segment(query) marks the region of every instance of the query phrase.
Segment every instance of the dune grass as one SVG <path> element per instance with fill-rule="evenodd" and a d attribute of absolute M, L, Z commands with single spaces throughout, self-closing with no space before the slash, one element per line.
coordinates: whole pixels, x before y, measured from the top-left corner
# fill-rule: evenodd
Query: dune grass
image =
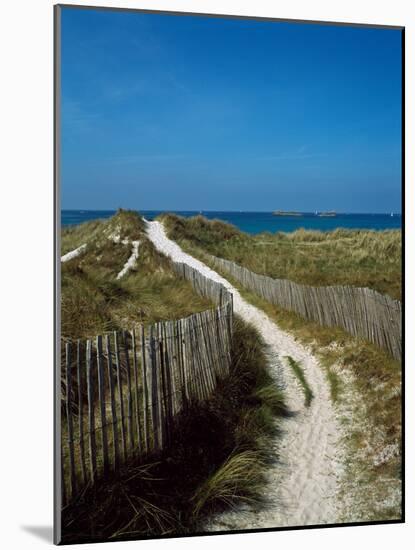
<path fill-rule="evenodd" d="M 236 503 L 240 502 L 244 502 L 256 504 L 258 500 L 259 491 L 263 484 L 263 472 L 266 465 L 263 460 L 261 452 L 250 450 L 245 450 L 230 456 L 219 469 L 214 472 L 198 489 L 193 497 L 194 504 L 193 515 L 197 518 L 203 508 L 216 502 L 219 502 L 224 505 L 232 506 Z"/>
<path fill-rule="evenodd" d="M 175 318 L 180 318 L 211 307 L 212 303 L 195 292 L 190 283 L 178 277 L 171 267 L 170 260 L 158 253 L 145 235 L 142 219 L 134 212 L 121 211 L 108 220 L 100 222 L 91 222 L 63 231 L 63 239 L 66 249 L 72 250 L 87 242 L 86 251 L 81 255 L 61 265 L 61 329 L 63 337 L 72 339 L 83 338 L 90 338 L 108 331 L 135 327 L 138 323 L 148 323 Z M 133 269 L 121 280 L 116 278 L 131 254 L 132 249 L 131 240 L 140 240 L 138 260 Z"/>
<path fill-rule="evenodd" d="M 299 382 L 302 388 L 304 394 L 306 407 L 309 407 L 314 396 L 312 391 L 307 381 L 305 376 L 304 371 L 299 362 L 294 360 L 291 356 L 287 356 L 286 358 L 291 368 Z"/>
<path fill-rule="evenodd" d="M 276 278 L 284 278 L 299 283 L 316 286 L 347 285 L 372 288 L 395 299 L 401 299 L 401 230 L 378 231 L 337 229 L 327 232 L 300 229 L 290 233 L 264 233 L 257 235 L 250 235 L 239 231 L 236 227 L 218 220 L 211 221 L 201 216 L 185 218 L 169 214 L 161 216 L 170 237 L 186 247 L 189 251 L 201 249 L 208 253 L 233 261 L 256 273 Z"/>
<path fill-rule="evenodd" d="M 137 240 L 143 235 L 145 227 L 143 219 L 137 212 L 121 209 L 119 209 L 113 217 L 103 220 L 94 220 L 76 225 L 63 227 L 61 231 L 61 256 L 72 250 L 73 250 L 86 243 L 94 246 L 101 245 L 107 241 L 109 237 L 119 236 L 121 241 L 126 239 L 133 240 Z"/>
<path fill-rule="evenodd" d="M 208 518 L 214 514 L 235 505 L 248 502 L 260 506 L 263 499 L 264 477 L 268 463 L 274 459 L 269 440 L 278 434 L 278 418 L 286 412 L 282 393 L 269 373 L 263 343 L 258 332 L 235 317 L 230 375 L 220 382 L 213 396 L 208 401 L 194 405 L 178 417 L 170 447 L 161 455 L 149 457 L 145 462 L 132 462 L 124 466 L 119 476 L 86 491 L 78 503 L 63 510 L 63 524 L 64 542 L 102 541 L 109 538 L 117 540 L 165 535 L 202 532 Z"/>

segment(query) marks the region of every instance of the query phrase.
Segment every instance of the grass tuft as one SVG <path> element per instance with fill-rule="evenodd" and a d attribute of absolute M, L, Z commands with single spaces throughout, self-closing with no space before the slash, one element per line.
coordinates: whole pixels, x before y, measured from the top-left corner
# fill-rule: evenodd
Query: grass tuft
<path fill-rule="evenodd" d="M 327 378 L 330 388 L 330 397 L 334 403 L 338 402 L 341 394 L 342 388 L 342 383 L 340 378 L 338 374 L 334 371 L 329 364 L 326 369 L 326 374 Z"/>
<path fill-rule="evenodd" d="M 193 514 L 197 518 L 201 511 L 213 510 L 218 508 L 231 507 L 242 502 L 257 503 L 260 501 L 260 490 L 263 488 L 265 464 L 262 453 L 254 450 L 247 450 L 235 454 L 231 456 L 203 483 L 200 486 L 192 499 L 194 503 Z"/>
<path fill-rule="evenodd" d="M 309 407 L 314 396 L 312 391 L 307 381 L 305 376 L 304 371 L 298 362 L 294 360 L 291 356 L 287 356 L 286 358 L 296 377 L 300 383 L 301 387 L 302 387 L 305 398 L 305 403 L 306 407 Z"/>

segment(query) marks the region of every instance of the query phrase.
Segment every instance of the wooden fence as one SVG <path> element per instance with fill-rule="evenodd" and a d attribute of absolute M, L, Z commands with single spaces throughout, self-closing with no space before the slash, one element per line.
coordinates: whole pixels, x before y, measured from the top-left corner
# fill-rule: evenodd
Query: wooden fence
<path fill-rule="evenodd" d="M 94 340 L 62 342 L 62 432 L 62 505 L 70 503 L 87 487 L 103 476 L 115 471 L 130 458 L 158 452 L 168 446 L 177 415 L 192 403 L 205 400 L 212 394 L 218 381 L 229 372 L 233 314 L 232 295 L 221 285 L 205 278 L 192 268 L 178 264 L 174 267 L 179 274 L 189 280 L 197 291 L 210 298 L 218 305 L 214 308 L 179 320 L 159 322 L 146 327 L 97 336 Z"/>
<path fill-rule="evenodd" d="M 343 286 L 316 287 L 298 284 L 285 279 L 273 279 L 269 277 L 257 274 L 228 260 L 212 256 L 214 265 L 226 272 L 248 289 L 254 292 L 266 300 L 283 308 L 297 313 L 303 317 L 317 322 L 322 325 L 332 327 L 337 326 L 342 328 L 354 336 L 364 338 L 388 351 L 395 359 L 400 360 L 402 355 L 401 341 L 401 320 L 402 314 L 401 303 L 371 289 Z"/>

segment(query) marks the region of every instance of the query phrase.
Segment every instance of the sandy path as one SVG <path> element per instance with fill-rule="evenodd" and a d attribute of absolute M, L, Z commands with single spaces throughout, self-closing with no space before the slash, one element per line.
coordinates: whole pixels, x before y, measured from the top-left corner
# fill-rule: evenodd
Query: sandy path
<path fill-rule="evenodd" d="M 137 241 L 132 241 L 132 252 L 126 263 L 124 265 L 122 269 L 118 274 L 116 278 L 118 280 L 125 276 L 135 265 L 138 258 L 140 241 L 136 240 Z"/>
<path fill-rule="evenodd" d="M 64 263 L 72 259 L 77 257 L 81 254 L 86 250 L 87 244 L 82 244 L 81 246 L 76 249 L 69 252 L 62 256 L 61 257 L 61 262 Z"/>
<path fill-rule="evenodd" d="M 217 517 L 207 529 L 212 530 L 241 529 L 333 523 L 339 518 L 339 503 L 337 497 L 339 479 L 342 473 L 342 459 L 341 430 L 331 400 L 326 378 L 316 359 L 309 351 L 276 325 L 264 312 L 245 301 L 236 289 L 227 280 L 198 260 L 186 253 L 173 241 L 166 236 L 163 226 L 158 222 L 147 222 L 147 234 L 157 249 L 175 261 L 185 263 L 200 271 L 203 275 L 221 283 L 233 293 L 235 312 L 258 329 L 267 344 L 270 369 L 276 380 L 284 389 L 288 407 L 294 414 L 279 423 L 281 434 L 273 444 L 278 460 L 270 467 L 265 495 L 268 503 L 267 508 L 257 511 L 249 507 L 240 508 Z M 305 407 L 303 394 L 285 358 L 288 355 L 300 362 L 314 397 L 309 408 Z"/>

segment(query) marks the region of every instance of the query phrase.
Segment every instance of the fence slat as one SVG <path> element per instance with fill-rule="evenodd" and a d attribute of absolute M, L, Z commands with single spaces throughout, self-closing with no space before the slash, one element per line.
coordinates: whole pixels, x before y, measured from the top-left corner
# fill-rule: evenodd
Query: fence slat
<path fill-rule="evenodd" d="M 114 469 L 117 470 L 119 469 L 119 448 L 118 425 L 114 385 L 112 360 L 111 349 L 110 336 L 106 334 L 106 345 L 107 367 L 111 411 L 112 423 L 113 450 L 114 462 Z"/>
<path fill-rule="evenodd" d="M 105 404 L 105 388 L 102 349 L 102 336 L 97 336 L 96 344 L 97 350 L 98 385 L 98 392 L 100 408 L 101 422 L 102 445 L 103 457 L 103 464 L 104 474 L 108 473 L 109 469 L 108 443 L 107 426 Z"/>
<path fill-rule="evenodd" d="M 188 344 L 187 340 L 188 336 L 187 330 L 186 319 L 180 320 L 181 330 L 181 339 L 182 349 L 183 365 L 184 379 L 186 399 L 187 403 L 193 402 L 193 397 L 191 389 L 192 385 L 191 383 L 190 370 L 188 348 Z"/>
<path fill-rule="evenodd" d="M 77 342 L 77 373 L 78 395 L 78 418 L 79 440 L 80 457 L 81 463 L 82 477 L 82 481 L 84 485 L 87 481 L 86 461 L 85 454 L 84 429 L 83 405 L 83 382 L 81 362 L 82 360 L 82 349 L 80 339 Z"/>
<path fill-rule="evenodd" d="M 198 328 L 201 322 L 199 314 L 197 314 L 190 317 L 191 327 L 192 355 L 194 359 L 195 371 L 196 377 L 199 390 L 199 400 L 201 401 L 208 396 L 208 391 L 205 378 L 205 374 L 203 368 L 203 362 L 201 348 L 201 340 L 198 336 Z"/>
<path fill-rule="evenodd" d="M 179 320 L 175 322 L 176 328 L 176 341 L 178 357 L 179 369 L 181 389 L 181 396 L 182 404 L 183 408 L 187 408 L 188 404 L 188 398 L 186 386 L 186 378 L 184 361 L 183 350 L 182 322 Z"/>
<path fill-rule="evenodd" d="M 168 431 L 169 427 L 168 425 L 167 384 L 166 377 L 165 354 L 165 344 L 162 331 L 162 323 L 158 323 L 157 329 L 157 333 L 159 354 L 159 370 L 161 377 L 161 395 L 162 407 L 160 407 L 161 416 L 162 436 L 162 446 L 168 443 Z"/>
<path fill-rule="evenodd" d="M 92 361 L 92 342 L 87 339 L 86 348 L 86 356 L 87 378 L 88 411 L 88 430 L 90 465 L 90 477 L 92 482 L 95 482 L 97 468 L 96 449 L 95 419 L 94 402 L 93 374 L 92 371 L 93 366 Z"/>
<path fill-rule="evenodd" d="M 63 451 L 61 454 L 61 501 L 62 507 L 66 506 L 68 500 L 67 497 L 66 485 L 65 476 L 64 464 L 64 460 Z"/>
<path fill-rule="evenodd" d="M 135 330 L 133 329 L 131 332 L 132 343 L 133 363 L 134 380 L 135 400 L 135 415 L 137 438 L 137 452 L 139 453 L 142 448 L 142 442 L 140 422 L 139 392 L 139 382 L 137 354 L 137 350 Z"/>
<path fill-rule="evenodd" d="M 66 345 L 66 409 L 68 433 L 68 440 L 70 464 L 70 474 L 71 496 L 75 496 L 77 491 L 75 464 L 74 443 L 73 423 L 71 402 L 72 382 L 71 370 L 72 352 L 71 354 L 72 348 L 71 343 L 67 342 Z"/>
<path fill-rule="evenodd" d="M 169 331 L 171 323 L 165 322 L 162 325 L 162 336 L 163 340 L 165 378 L 167 395 L 166 396 L 167 424 L 169 439 L 171 435 L 173 415 L 173 400 L 174 398 L 173 393 L 174 389 L 173 384 L 173 359 L 171 351 L 171 337 Z"/>
<path fill-rule="evenodd" d="M 149 434 L 148 417 L 149 409 L 148 411 L 149 403 L 148 395 L 147 372 L 146 349 L 145 331 L 143 325 L 141 325 L 141 349 L 142 371 L 143 397 L 143 423 L 144 439 L 145 451 L 148 452 L 150 447 L 149 442 Z"/>
<path fill-rule="evenodd" d="M 135 445 L 134 445 L 133 422 L 132 392 L 131 375 L 130 362 L 129 358 L 128 343 L 128 334 L 126 330 L 122 332 L 123 339 L 123 343 L 125 359 L 127 376 L 127 421 L 129 438 L 130 446 L 131 453 L 134 453 Z"/>
<path fill-rule="evenodd" d="M 115 353 L 116 363 L 117 377 L 118 397 L 120 410 L 121 426 L 121 436 L 123 452 L 123 458 L 125 462 L 127 458 L 127 447 L 126 436 L 125 423 L 124 406 L 123 395 L 122 378 L 120 358 L 120 354 L 118 336 L 118 334 L 115 330 L 114 335 Z"/>
<path fill-rule="evenodd" d="M 156 343 L 154 335 L 155 330 L 154 326 L 150 326 L 149 342 L 150 360 L 150 371 L 151 375 L 150 380 L 151 409 L 152 421 L 153 449 L 156 451 L 160 450 L 160 429 L 159 406 L 161 404 L 159 398 L 159 389 L 157 367 L 157 358 Z"/>

